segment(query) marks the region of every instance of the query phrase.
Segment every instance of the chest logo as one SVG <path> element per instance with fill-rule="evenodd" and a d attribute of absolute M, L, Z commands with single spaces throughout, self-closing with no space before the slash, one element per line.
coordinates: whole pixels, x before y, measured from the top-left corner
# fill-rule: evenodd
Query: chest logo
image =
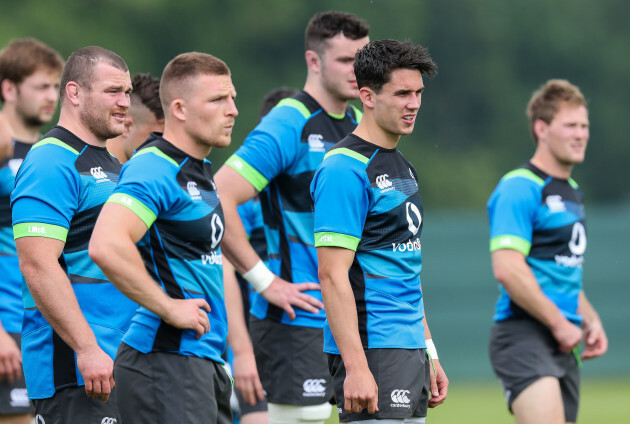
<path fill-rule="evenodd" d="M 90 170 L 91 175 L 96 179 L 98 183 L 106 181 L 110 181 L 107 175 L 102 169 L 102 167 L 92 167 Z"/>
<path fill-rule="evenodd" d="M 308 137 L 309 151 L 312 152 L 323 152 L 325 151 L 325 147 L 323 141 L 323 136 L 320 134 L 310 134 Z"/>
<path fill-rule="evenodd" d="M 422 219 L 420 212 L 418 208 L 415 204 L 411 202 L 406 202 L 406 217 L 408 224 L 408 228 L 411 233 L 415 236 L 419 230 L 421 225 Z"/>
<path fill-rule="evenodd" d="M 201 199 L 201 193 L 197 187 L 197 183 L 193 181 L 188 181 L 187 186 L 187 190 L 191 198 L 191 199 L 196 200 Z"/>
<path fill-rule="evenodd" d="M 551 213 L 553 213 L 562 212 L 566 210 L 566 207 L 560 195 L 551 195 L 546 198 L 545 202 Z"/>
<path fill-rule="evenodd" d="M 224 225 L 219 215 L 217 214 L 213 214 L 211 221 L 212 234 L 211 239 L 212 242 L 211 249 L 216 249 L 222 239 L 224 231 Z"/>
<path fill-rule="evenodd" d="M 382 190 L 386 189 L 392 186 L 393 185 L 391 181 L 389 180 L 388 179 L 388 174 L 384 174 L 377 176 L 375 180 L 377 187 Z"/>

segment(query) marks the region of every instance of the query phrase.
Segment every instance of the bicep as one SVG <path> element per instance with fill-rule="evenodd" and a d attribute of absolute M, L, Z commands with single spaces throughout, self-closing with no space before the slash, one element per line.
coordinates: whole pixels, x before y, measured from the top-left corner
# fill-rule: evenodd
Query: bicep
<path fill-rule="evenodd" d="M 320 279 L 327 280 L 335 280 L 335 277 L 344 276 L 347 278 L 349 270 L 354 260 L 355 252 L 346 248 L 329 246 L 317 247 L 317 254 L 320 277 Z"/>
<path fill-rule="evenodd" d="M 233 205 L 233 207 L 242 204 L 256 196 L 257 191 L 251 183 L 235 170 L 228 165 L 224 165 L 217 173 L 214 178 L 220 198 L 222 203 Z"/>
<path fill-rule="evenodd" d="M 39 270 L 53 266 L 59 266 L 58 260 L 62 253 L 65 245 L 63 241 L 56 239 L 44 237 L 20 237 L 15 242 L 20 264 L 20 268 L 25 278 L 29 281 L 33 273 Z"/>
<path fill-rule="evenodd" d="M 104 239 L 121 239 L 119 240 L 129 239 L 135 244 L 142 238 L 148 229 L 146 224 L 137 214 L 127 207 L 117 203 L 106 203 L 103 207 L 97 220 L 92 236 L 92 240 L 96 243 Z"/>

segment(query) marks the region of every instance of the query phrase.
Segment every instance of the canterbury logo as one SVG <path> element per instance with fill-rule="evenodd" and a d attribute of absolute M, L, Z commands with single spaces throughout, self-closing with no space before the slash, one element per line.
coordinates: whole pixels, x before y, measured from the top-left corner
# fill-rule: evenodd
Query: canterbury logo
<path fill-rule="evenodd" d="M 101 420 L 101 424 L 115 424 L 118 422 L 116 418 L 109 417 L 105 417 Z"/>
<path fill-rule="evenodd" d="M 393 390 L 391 393 L 391 398 L 393 402 L 403 404 L 409 404 L 410 400 L 407 395 L 411 392 L 408 390 Z"/>
<path fill-rule="evenodd" d="M 187 190 L 192 199 L 200 199 L 201 197 L 201 193 L 197 187 L 197 186 L 196 182 L 190 181 L 187 184 Z"/>
<path fill-rule="evenodd" d="M 307 379 L 309 380 L 305 380 L 303 384 L 303 388 L 305 393 L 320 393 L 325 392 L 325 385 L 324 387 L 325 380 L 323 379 Z"/>
<path fill-rule="evenodd" d="M 377 176 L 375 181 L 379 189 L 385 189 L 392 186 L 392 182 L 387 179 L 388 175 L 389 174 L 382 174 L 384 175 Z"/>
<path fill-rule="evenodd" d="M 90 172 L 93 177 L 98 180 L 106 179 L 108 178 L 106 173 L 102 170 L 102 167 L 94 167 L 90 169 Z"/>

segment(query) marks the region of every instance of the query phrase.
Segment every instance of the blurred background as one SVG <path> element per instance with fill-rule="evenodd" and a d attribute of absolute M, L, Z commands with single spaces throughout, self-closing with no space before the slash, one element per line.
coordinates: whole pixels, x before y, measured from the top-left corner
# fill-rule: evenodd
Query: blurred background
<path fill-rule="evenodd" d="M 210 53 L 228 62 L 238 94 L 237 105 L 239 113 L 230 148 L 212 151 L 210 158 L 217 170 L 256 124 L 260 102 L 267 91 L 280 86 L 303 87 L 305 75 L 303 33 L 310 16 L 324 10 L 342 10 L 357 14 L 371 24 L 371 39 L 410 39 L 427 47 L 440 68 L 436 79 L 426 82 L 423 103 L 414 133 L 402 139 L 398 147 L 417 168 L 425 207 L 423 286 L 429 321 L 442 362 L 452 382 L 453 403 L 457 403 L 458 388 L 490 386 L 488 402 L 509 420 L 487 358 L 487 344 L 497 287 L 490 270 L 485 202 L 502 174 L 527 161 L 534 151 L 524 110 L 532 92 L 550 78 L 566 78 L 581 88 L 590 106 L 591 136 L 586 162 L 575 169 L 573 176 L 586 195 L 589 242 L 585 265 L 585 290 L 601 315 L 611 343 L 607 356 L 584 364 L 584 382 L 610 387 L 630 400 L 630 293 L 628 281 L 630 225 L 630 149 L 627 144 L 630 130 L 630 2 L 619 0 L 483 0 L 180 0 L 20 1 L 0 0 L 0 47 L 13 38 L 31 36 L 46 42 L 66 57 L 84 45 L 101 45 L 123 56 L 132 73 L 149 72 L 159 77 L 165 64 L 178 53 L 196 50 Z M 630 423 L 630 407 L 627 402 L 621 405 L 623 415 Z M 597 403 L 597 411 L 606 411 L 605 404 Z"/>

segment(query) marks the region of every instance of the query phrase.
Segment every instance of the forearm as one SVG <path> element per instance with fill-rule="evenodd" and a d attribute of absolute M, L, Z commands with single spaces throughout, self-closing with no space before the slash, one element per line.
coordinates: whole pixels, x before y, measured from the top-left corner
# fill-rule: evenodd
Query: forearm
<path fill-rule="evenodd" d="M 584 321 L 584 325 L 588 326 L 593 323 L 601 323 L 600 317 L 590 302 L 587 298 L 583 290 L 579 293 L 578 304 L 578 308 L 577 310 L 578 314 L 582 316 Z"/>

